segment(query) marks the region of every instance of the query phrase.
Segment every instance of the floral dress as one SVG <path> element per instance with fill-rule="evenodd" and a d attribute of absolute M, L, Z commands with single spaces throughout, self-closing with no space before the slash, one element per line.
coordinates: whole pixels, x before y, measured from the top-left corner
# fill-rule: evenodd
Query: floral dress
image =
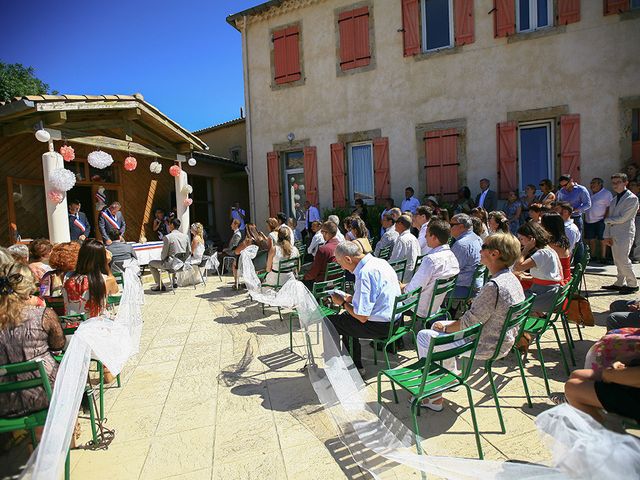
<path fill-rule="evenodd" d="M 66 315 L 77 314 L 87 314 L 88 318 L 94 317 L 103 314 L 104 306 L 96 304 L 89 299 L 89 281 L 87 275 L 73 275 L 64 282 L 63 295 L 65 303 Z"/>

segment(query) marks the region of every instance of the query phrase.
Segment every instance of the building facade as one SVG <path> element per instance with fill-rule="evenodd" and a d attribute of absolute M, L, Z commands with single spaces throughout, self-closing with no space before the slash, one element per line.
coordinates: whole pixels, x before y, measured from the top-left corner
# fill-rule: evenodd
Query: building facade
<path fill-rule="evenodd" d="M 413 186 L 418 195 L 433 194 L 450 199 L 460 187 L 467 184 L 475 195 L 480 178 L 487 177 L 501 194 L 569 171 L 586 183 L 592 176 L 606 177 L 639 154 L 638 113 L 640 106 L 640 0 L 363 0 L 273 0 L 227 18 L 242 34 L 247 114 L 247 154 L 255 215 L 259 221 L 282 209 L 291 212 L 293 204 L 309 199 L 323 208 L 350 204 L 359 197 L 370 203 L 392 196 L 399 204 L 406 186 Z"/>

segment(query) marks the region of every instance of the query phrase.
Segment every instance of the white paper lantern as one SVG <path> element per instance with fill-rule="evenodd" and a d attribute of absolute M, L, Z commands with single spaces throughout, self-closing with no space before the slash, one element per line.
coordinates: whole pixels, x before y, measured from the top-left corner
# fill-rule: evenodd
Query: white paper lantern
<path fill-rule="evenodd" d="M 42 129 L 35 131 L 35 136 L 38 141 L 45 143 L 49 141 L 50 140 L 50 136 L 49 132 L 43 129 Z"/>
<path fill-rule="evenodd" d="M 59 168 L 52 171 L 49 175 L 49 182 L 52 189 L 61 192 L 66 192 L 72 189 L 76 182 L 76 178 L 75 174 L 71 171 L 63 168 Z"/>
<path fill-rule="evenodd" d="M 196 166 L 197 162 L 195 158 L 191 157 L 192 158 L 189 158 L 187 162 L 189 166 L 193 167 Z"/>
<path fill-rule="evenodd" d="M 186 184 L 182 187 L 181 192 L 186 195 L 190 195 L 193 191 L 193 187 L 191 185 L 187 184 Z"/>
<path fill-rule="evenodd" d="M 304 191 L 305 190 L 305 186 L 301 184 L 301 185 L 298 186 L 298 188 L 300 191 Z"/>
<path fill-rule="evenodd" d="M 149 168 L 152 173 L 159 174 L 162 170 L 162 166 L 159 162 L 155 161 L 151 163 Z"/>
<path fill-rule="evenodd" d="M 294 196 L 294 200 L 299 201 L 300 199 L 300 195 L 296 194 Z"/>
<path fill-rule="evenodd" d="M 99 169 L 103 169 L 111 165 L 114 161 L 111 155 L 101 150 L 96 151 L 92 152 L 88 155 L 87 160 L 89 164 L 95 168 Z"/>

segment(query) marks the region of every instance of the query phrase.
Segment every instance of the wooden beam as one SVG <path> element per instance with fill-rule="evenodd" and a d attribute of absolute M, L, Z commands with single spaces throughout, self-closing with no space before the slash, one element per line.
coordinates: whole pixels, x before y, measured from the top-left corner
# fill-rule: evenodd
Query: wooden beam
<path fill-rule="evenodd" d="M 174 150 L 178 151 L 177 146 L 166 139 L 158 135 L 147 128 L 141 123 L 132 123 L 131 125 L 133 133 L 137 136 L 142 137 L 154 143 L 163 149 Z"/>
<path fill-rule="evenodd" d="M 140 120 L 142 112 L 139 108 L 135 108 L 135 109 L 128 110 L 126 111 L 121 114 L 122 118 L 128 121 L 136 121 Z"/>
<path fill-rule="evenodd" d="M 181 127 L 176 126 L 175 124 L 171 122 L 165 117 L 156 113 L 144 105 L 140 105 L 141 109 L 159 123 L 168 128 L 175 133 L 186 140 L 191 144 L 192 144 L 198 149 L 205 149 L 199 142 L 205 143 L 200 140 L 200 139 L 196 137 L 197 140 L 192 140 L 190 137 L 192 134 Z"/>
<path fill-rule="evenodd" d="M 134 109 L 138 107 L 138 103 L 135 99 L 130 101 L 101 101 L 79 102 L 65 102 L 37 103 L 36 107 L 38 112 L 57 111 L 70 111 L 93 110 L 117 110 Z"/>
<path fill-rule="evenodd" d="M 50 112 L 50 113 L 32 116 L 25 120 L 18 121 L 10 124 L 2 126 L 2 136 L 11 136 L 26 133 L 34 133 L 34 127 L 38 122 L 42 121 L 45 127 L 48 126 L 57 126 L 65 123 L 67 119 L 67 112 Z"/>
<path fill-rule="evenodd" d="M 117 118 L 116 119 L 94 120 L 90 120 L 73 122 L 69 122 L 65 124 L 65 129 L 80 131 L 87 130 L 92 130 L 105 129 L 118 128 L 125 129 L 125 120 Z"/>

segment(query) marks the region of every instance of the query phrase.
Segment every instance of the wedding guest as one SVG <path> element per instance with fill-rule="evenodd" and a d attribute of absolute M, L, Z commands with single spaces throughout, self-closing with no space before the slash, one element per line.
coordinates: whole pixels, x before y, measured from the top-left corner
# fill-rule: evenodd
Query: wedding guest
<path fill-rule="evenodd" d="M 384 233 L 376 245 L 374 253 L 375 257 L 379 257 L 380 251 L 384 248 L 390 247 L 392 250 L 399 235 L 395 228 L 395 221 L 391 213 L 387 213 L 383 215 L 381 223 Z"/>
<path fill-rule="evenodd" d="M 42 277 L 40 283 L 40 296 L 45 297 L 49 296 L 58 297 L 62 296 L 62 290 L 66 275 L 76 269 L 76 267 L 80 246 L 78 242 L 73 241 L 56 244 L 52 249 L 49 259 L 49 264 L 53 270 L 45 273 Z M 64 312 L 59 313 L 64 315 Z"/>
<path fill-rule="evenodd" d="M 610 313 L 606 320 L 607 331 L 624 328 L 640 328 L 640 300 L 634 300 L 630 301 L 624 300 L 617 300 L 610 304 L 609 311 Z"/>
<path fill-rule="evenodd" d="M 488 215 L 488 225 L 490 234 L 502 232 L 503 233 L 510 233 L 509 221 L 507 217 L 503 212 L 499 211 L 491 211 Z"/>
<path fill-rule="evenodd" d="M 553 182 L 549 179 L 545 179 L 540 182 L 539 186 L 542 194 L 538 197 L 537 202 L 543 205 L 549 206 L 556 201 L 556 196 L 553 190 Z"/>
<path fill-rule="evenodd" d="M 416 209 L 416 213 L 413 217 L 413 227 L 418 230 L 418 240 L 420 247 L 421 251 L 420 255 L 425 255 L 429 250 L 426 239 L 428 224 L 432 217 L 432 212 L 431 208 L 424 206 L 420 206 Z"/>
<path fill-rule="evenodd" d="M 172 218 L 169 223 L 169 233 L 163 239 L 163 246 L 160 260 L 151 260 L 149 265 L 155 284 L 150 291 L 166 291 L 166 287 L 163 285 L 160 273 L 160 269 L 173 269 L 182 266 L 182 261 L 176 256 L 179 254 L 190 254 L 190 242 L 188 236 L 179 230 L 181 224 L 180 220 L 176 218 Z M 240 238 L 239 223 L 235 218 L 232 222 L 232 226 L 238 234 L 238 244 Z M 173 288 L 177 288 L 177 285 L 174 280 Z"/>
<path fill-rule="evenodd" d="M 520 202 L 522 206 L 522 213 L 521 224 L 529 220 L 529 209 L 532 204 L 536 203 L 537 199 L 536 193 L 537 191 L 536 186 L 532 184 L 528 184 L 525 188 L 525 194 L 520 198 Z"/>
<path fill-rule="evenodd" d="M 8 247 L 7 249 L 15 260 L 16 261 L 24 264 L 25 265 L 29 265 L 29 249 L 27 245 L 21 244 L 15 244 Z"/>
<path fill-rule="evenodd" d="M 41 239 L 36 239 L 29 244 L 29 256 L 30 260 L 29 267 L 36 283 L 39 284 L 42 277 L 45 273 L 52 270 L 51 266 L 49 264 L 49 260 L 53 247 L 51 243 L 48 239 L 40 238 Z"/>
<path fill-rule="evenodd" d="M 81 211 L 81 204 L 79 200 L 73 199 L 68 203 L 68 210 L 70 237 L 71 240 L 78 240 L 83 241 L 90 236 L 91 226 L 84 212 Z"/>
<path fill-rule="evenodd" d="M 470 217 L 471 220 L 473 225 L 473 232 L 479 237 L 483 240 L 488 236 L 488 231 L 487 233 L 486 227 L 479 218 L 475 217 Z"/>
<path fill-rule="evenodd" d="M 473 200 L 471 198 L 471 192 L 468 186 L 463 186 L 457 193 L 457 197 L 453 205 L 453 210 L 454 214 L 463 213 L 470 214 L 474 206 Z"/>
<path fill-rule="evenodd" d="M 412 221 L 408 215 L 401 215 L 395 226 L 399 235 L 395 243 L 391 256 L 388 261 L 390 263 L 401 260 L 406 260 L 406 266 L 404 276 L 404 281 L 409 282 L 413 276 L 417 258 L 421 253 L 420 245 L 417 238 L 410 231 Z"/>
<path fill-rule="evenodd" d="M 311 242 L 306 252 L 315 257 L 319 247 L 325 243 L 323 234 L 321 230 L 322 224 L 320 221 L 314 221 L 311 225 L 311 231 L 312 235 Z"/>
<path fill-rule="evenodd" d="M 456 258 L 459 266 L 459 272 L 453 297 L 457 299 L 466 298 L 470 290 L 476 290 L 480 288 L 482 284 L 482 279 L 477 279 L 475 284 L 472 285 L 473 276 L 480 262 L 481 254 L 482 239 L 473 232 L 473 225 L 470 217 L 465 214 L 457 214 L 452 217 L 450 224 L 451 230 L 451 235 L 456 239 L 451 247 L 451 251 Z"/>
<path fill-rule="evenodd" d="M 231 220 L 236 219 L 239 221 L 239 230 L 243 233 L 245 229 L 246 215 L 246 211 L 240 207 L 240 202 L 236 201 L 231 208 L 230 217 Z"/>
<path fill-rule="evenodd" d="M 419 200 L 414 196 L 415 191 L 411 186 L 407 186 L 405 190 L 405 198 L 402 202 L 400 208 L 402 212 L 410 211 L 413 215 L 420 204 Z"/>
<path fill-rule="evenodd" d="M 279 286 L 283 285 L 290 279 L 295 277 L 295 272 L 278 274 L 281 261 L 299 257 L 298 249 L 293 245 L 291 231 L 284 225 L 277 230 L 278 238 L 276 244 L 272 246 L 267 259 L 266 270 L 268 272 L 264 283 L 275 286 L 277 284 L 279 275 Z"/>
<path fill-rule="evenodd" d="M 394 208 L 394 200 L 391 198 L 387 198 L 384 203 L 384 208 L 380 215 L 380 219 L 382 223 L 382 219 L 385 214 L 390 213 L 391 209 Z M 381 227 L 380 233 L 380 237 L 384 236 L 385 231 L 384 227 Z"/>
<path fill-rule="evenodd" d="M 297 241 L 302 241 L 302 233 L 298 228 L 297 220 L 290 216 L 287 222 L 287 226 L 293 231 L 294 235 L 294 242 Z"/>
<path fill-rule="evenodd" d="M 204 229 L 202 223 L 196 222 L 191 225 L 190 229 L 191 237 L 191 254 L 188 258 L 187 261 L 192 264 L 197 265 L 201 263 L 204 253 L 205 249 L 204 234 Z"/>
<path fill-rule="evenodd" d="M 480 220 L 482 225 L 481 232 L 482 232 L 479 236 L 483 239 L 489 235 L 488 218 L 488 212 L 484 208 L 480 207 L 476 207 L 471 211 L 471 216 Z"/>
<path fill-rule="evenodd" d="M 365 224 L 364 220 L 356 216 L 352 220 L 350 226 L 350 232 L 354 238 L 352 241 L 360 246 L 362 250 L 365 254 L 371 253 L 373 250 L 370 244 L 369 239 L 369 232 Z"/>
<path fill-rule="evenodd" d="M 346 240 L 351 241 L 355 240 L 356 238 L 352 232 L 351 227 L 352 221 L 357 217 L 349 216 L 343 220 L 343 227 L 345 231 L 345 235 L 344 235 Z"/>
<path fill-rule="evenodd" d="M 319 246 L 310 269 L 304 276 L 303 283 L 311 290 L 314 282 L 324 281 L 326 268 L 329 262 L 335 262 L 335 252 L 336 248 L 340 242 L 336 239 L 337 226 L 334 222 L 328 221 L 321 225 L 319 232 L 323 237 L 323 244 Z"/>
<path fill-rule="evenodd" d="M 602 244 L 603 237 L 605 226 L 604 219 L 606 216 L 613 197 L 610 191 L 605 188 L 603 179 L 596 177 L 591 180 L 590 184 L 591 208 L 585 213 L 584 238 L 589 243 L 591 254 L 595 259 L 599 253 L 601 261 L 606 258 L 606 249 Z"/>
<path fill-rule="evenodd" d="M 507 217 L 509 224 L 509 229 L 512 234 L 515 235 L 521 223 L 522 209 L 522 205 L 519 199 L 517 190 L 513 190 L 508 192 L 508 197 L 504 207 L 504 211 Z"/>
<path fill-rule="evenodd" d="M 541 219 L 544 213 L 551 211 L 547 206 L 539 203 L 535 203 L 529 206 L 529 215 L 530 221 L 537 223 L 541 223 Z"/>
<path fill-rule="evenodd" d="M 339 242 L 341 242 L 345 240 L 345 238 L 343 234 L 340 230 L 340 221 L 338 216 L 336 215 L 329 215 L 327 220 L 334 223 L 335 224 L 337 228 L 336 237 L 337 238 Z"/>
<path fill-rule="evenodd" d="M 278 220 L 272 217 L 266 220 L 266 222 L 268 230 L 268 235 L 271 240 L 272 244 L 275 244 L 277 241 L 277 230 L 279 226 Z"/>
<path fill-rule="evenodd" d="M 112 243 L 106 246 L 107 251 L 111 253 L 112 257 L 110 264 L 111 270 L 115 272 L 123 273 L 125 269 L 124 266 L 127 261 L 133 258 L 137 259 L 137 256 L 131 245 L 125 242 L 121 241 L 120 236 L 117 231 L 111 229 L 108 233 L 112 242 Z"/>
<path fill-rule="evenodd" d="M 569 247 L 572 253 L 575 247 L 581 239 L 581 234 L 579 229 L 575 222 L 575 218 L 573 215 L 573 208 L 568 202 L 556 202 L 555 211 L 560 214 L 564 222 L 565 232 L 566 235 L 569 240 Z"/>
<path fill-rule="evenodd" d="M 584 186 L 580 185 L 568 174 L 564 174 L 559 177 L 560 188 L 556 196 L 558 202 L 565 202 L 570 204 L 573 210 L 571 218 L 578 228 L 581 233 L 583 229 L 583 224 L 582 215 L 591 208 L 591 197 L 588 190 Z"/>
<path fill-rule="evenodd" d="M 640 263 L 640 208 L 637 213 L 634 221 L 635 225 L 635 234 L 634 239 L 632 245 L 630 257 L 634 265 Z M 640 186 L 637 181 L 629 181 L 628 188 L 635 196 L 640 198 Z"/>
<path fill-rule="evenodd" d="M 480 208 L 484 208 L 488 212 L 494 211 L 497 207 L 497 196 L 496 192 L 490 189 L 490 182 L 487 178 L 482 178 L 479 183 L 481 191 L 476 198 L 476 205 Z"/>
<path fill-rule="evenodd" d="M 164 210 L 160 209 L 156 209 L 154 216 L 153 227 L 152 225 L 153 231 L 156 234 L 157 240 L 162 240 L 164 236 L 168 234 L 168 225 Z"/>
<path fill-rule="evenodd" d="M 549 245 L 557 254 L 561 264 L 564 283 L 568 283 L 571 279 L 571 256 L 572 252 L 570 248 L 570 242 L 566 235 L 564 225 L 564 221 L 558 213 L 554 212 L 549 212 L 542 216 L 541 224 L 550 236 L 550 241 Z"/>
<path fill-rule="evenodd" d="M 292 242 L 295 237 L 293 230 L 288 224 L 288 218 L 284 212 L 279 212 L 276 217 L 276 218 L 278 222 L 279 226 L 283 226 L 287 228 L 290 232 L 290 236 L 289 237 Z"/>

